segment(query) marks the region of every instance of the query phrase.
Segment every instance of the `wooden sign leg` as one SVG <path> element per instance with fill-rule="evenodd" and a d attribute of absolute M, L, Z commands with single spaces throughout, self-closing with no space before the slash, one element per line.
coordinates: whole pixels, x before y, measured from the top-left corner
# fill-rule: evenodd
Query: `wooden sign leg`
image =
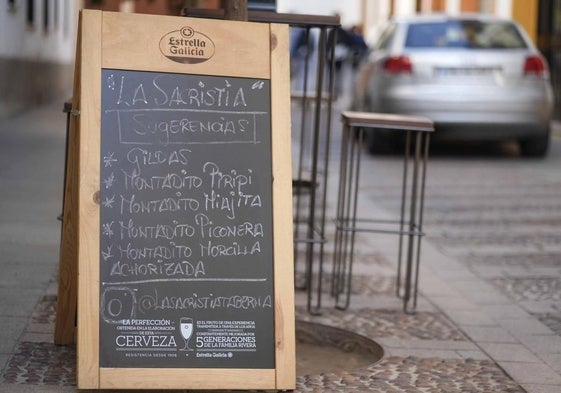
<path fill-rule="evenodd" d="M 77 288 L 78 270 L 77 272 L 78 250 L 78 187 L 79 175 L 78 171 L 79 131 L 78 113 L 76 108 L 79 108 L 80 74 L 79 64 L 81 50 L 80 43 L 80 25 L 79 28 L 76 56 L 74 82 L 74 90 L 70 120 L 70 131 L 68 135 L 68 147 L 66 165 L 66 182 L 64 186 L 64 198 L 62 231 L 60 248 L 58 288 L 54 340 L 55 345 L 67 345 L 75 342 L 76 324 Z"/>
<path fill-rule="evenodd" d="M 68 156 L 68 160 L 66 170 L 65 203 L 63 211 L 62 238 L 61 237 L 57 303 L 54 339 L 54 343 L 58 345 L 67 345 L 75 342 L 75 327 L 77 296 L 77 197 L 77 165 L 76 160 L 77 152 L 76 130 L 72 127 L 69 135 Z"/>

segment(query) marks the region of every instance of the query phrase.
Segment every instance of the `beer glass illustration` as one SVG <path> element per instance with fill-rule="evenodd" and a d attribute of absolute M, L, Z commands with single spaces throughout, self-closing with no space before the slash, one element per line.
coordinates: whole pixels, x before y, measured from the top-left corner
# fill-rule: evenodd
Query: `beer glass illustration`
<path fill-rule="evenodd" d="M 183 349 L 180 350 L 185 351 L 191 351 L 194 349 L 191 349 L 188 345 L 190 339 L 193 333 L 193 322 L 192 318 L 185 317 L 181 317 L 180 320 L 180 332 L 183 339 L 185 343 L 185 345 Z"/>

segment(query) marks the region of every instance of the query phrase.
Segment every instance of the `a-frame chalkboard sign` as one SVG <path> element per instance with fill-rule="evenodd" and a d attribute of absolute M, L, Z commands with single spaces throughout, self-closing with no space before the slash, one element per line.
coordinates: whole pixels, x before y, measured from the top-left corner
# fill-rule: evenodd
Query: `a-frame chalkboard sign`
<path fill-rule="evenodd" d="M 283 25 L 88 11 L 82 11 L 80 17 L 71 136 L 67 174 L 56 341 L 67 342 L 73 326 L 73 300 L 77 297 L 77 387 L 85 389 L 290 389 L 295 387 L 295 349 L 292 239 L 288 27 Z M 71 285 L 77 278 L 77 296 Z"/>

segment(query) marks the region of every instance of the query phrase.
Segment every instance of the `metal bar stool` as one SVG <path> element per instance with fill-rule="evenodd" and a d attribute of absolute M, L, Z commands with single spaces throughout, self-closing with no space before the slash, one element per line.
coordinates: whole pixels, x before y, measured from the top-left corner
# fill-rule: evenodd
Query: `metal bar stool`
<path fill-rule="evenodd" d="M 434 124 L 430 119 L 422 117 L 346 111 L 342 113 L 343 129 L 339 175 L 338 198 L 336 208 L 336 225 L 331 293 L 335 298 L 336 308 L 343 309 L 349 308 L 352 286 L 352 274 L 355 246 L 355 236 L 357 232 L 388 234 L 395 234 L 399 236 L 397 276 L 397 295 L 403 299 L 403 311 L 410 314 L 416 310 L 422 231 L 426 172 L 430 135 L 434 130 Z M 362 143 L 364 139 L 364 134 L 370 129 L 382 129 L 403 133 L 405 140 L 400 215 L 397 221 L 357 218 L 357 213 Z M 397 229 L 382 229 L 378 224 L 396 224 Z M 409 171 L 413 171 L 409 180 Z"/>

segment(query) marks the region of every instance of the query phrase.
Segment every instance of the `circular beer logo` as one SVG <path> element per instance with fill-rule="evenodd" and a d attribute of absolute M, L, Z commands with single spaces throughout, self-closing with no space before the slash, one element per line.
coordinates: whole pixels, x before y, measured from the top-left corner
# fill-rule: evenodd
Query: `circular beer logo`
<path fill-rule="evenodd" d="M 180 30 L 181 35 L 185 38 L 191 38 L 194 34 L 195 33 L 193 29 L 187 25 Z"/>
<path fill-rule="evenodd" d="M 161 38 L 159 46 L 161 53 L 167 58 L 178 63 L 193 64 L 200 63 L 208 60 L 214 55 L 215 47 L 214 43 L 209 37 L 202 33 L 195 31 L 191 26 L 185 26 L 180 29 L 168 33 Z"/>

